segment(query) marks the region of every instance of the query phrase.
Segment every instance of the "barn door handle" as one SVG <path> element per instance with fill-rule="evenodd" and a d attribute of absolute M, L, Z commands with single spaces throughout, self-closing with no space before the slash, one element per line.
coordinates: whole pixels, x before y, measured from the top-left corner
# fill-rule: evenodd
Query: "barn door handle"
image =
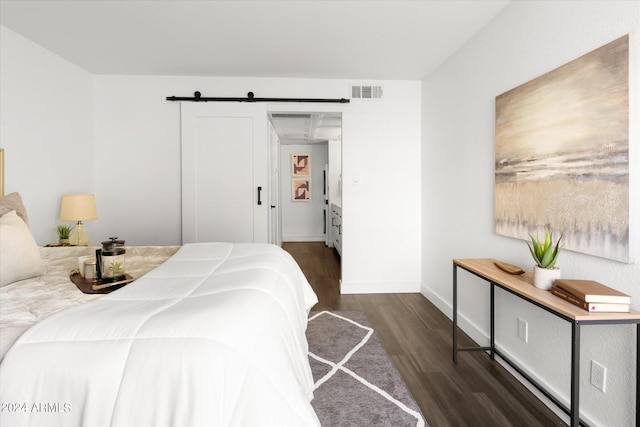
<path fill-rule="evenodd" d="M 257 203 L 258 205 L 262 205 L 261 196 L 262 187 L 260 186 L 258 186 L 257 189 L 257 193 L 258 199 Z"/>

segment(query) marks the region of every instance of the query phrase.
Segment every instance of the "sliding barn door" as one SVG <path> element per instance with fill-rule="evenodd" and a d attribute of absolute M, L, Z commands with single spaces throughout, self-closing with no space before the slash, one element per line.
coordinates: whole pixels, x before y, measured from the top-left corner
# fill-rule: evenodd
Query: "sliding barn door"
<path fill-rule="evenodd" d="M 240 243 L 251 242 L 268 242 L 268 214 L 269 206 L 268 175 L 268 137 L 266 108 L 264 104 L 193 103 L 183 102 L 181 106 L 182 182 L 182 243 L 217 241 Z"/>

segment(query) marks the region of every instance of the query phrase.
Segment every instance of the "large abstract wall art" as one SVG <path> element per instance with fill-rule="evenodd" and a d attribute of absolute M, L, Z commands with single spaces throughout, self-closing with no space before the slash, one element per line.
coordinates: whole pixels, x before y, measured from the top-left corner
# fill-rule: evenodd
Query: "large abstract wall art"
<path fill-rule="evenodd" d="M 630 263 L 629 196 L 629 39 L 627 35 L 537 78 L 496 97 L 495 150 L 495 189 L 494 193 L 495 229 L 497 234 L 523 239 L 549 228 L 558 236 L 563 233 L 563 245 L 566 249 Z"/>

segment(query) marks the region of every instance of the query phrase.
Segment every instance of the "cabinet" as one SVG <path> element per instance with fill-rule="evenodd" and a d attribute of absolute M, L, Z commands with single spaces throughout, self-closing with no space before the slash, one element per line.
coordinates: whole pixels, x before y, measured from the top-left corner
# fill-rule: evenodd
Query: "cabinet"
<path fill-rule="evenodd" d="M 331 230 L 332 242 L 338 253 L 341 255 L 342 247 L 342 212 L 341 207 L 335 204 L 331 204 Z"/>

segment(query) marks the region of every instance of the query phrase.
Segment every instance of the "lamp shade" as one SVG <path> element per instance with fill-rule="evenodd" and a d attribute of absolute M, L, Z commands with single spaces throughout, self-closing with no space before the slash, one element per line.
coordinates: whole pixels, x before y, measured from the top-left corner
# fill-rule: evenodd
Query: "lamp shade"
<path fill-rule="evenodd" d="M 63 195 L 62 200 L 60 214 L 60 221 L 73 221 L 94 220 L 98 219 L 98 215 L 96 206 L 95 195 L 93 194 L 66 194 L 68 195 Z"/>

